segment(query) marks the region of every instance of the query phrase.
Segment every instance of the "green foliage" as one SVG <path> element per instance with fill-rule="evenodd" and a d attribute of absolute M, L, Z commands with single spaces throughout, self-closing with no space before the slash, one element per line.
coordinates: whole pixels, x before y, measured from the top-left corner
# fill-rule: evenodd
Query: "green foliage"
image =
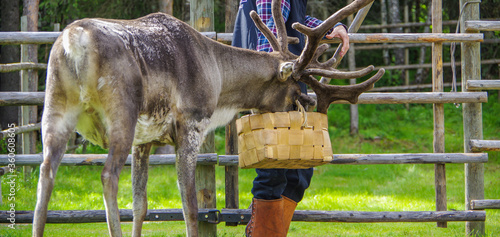
<path fill-rule="evenodd" d="M 131 19 L 140 17 L 150 13 L 158 11 L 158 0 L 152 0 L 139 1 L 129 0 L 113 0 L 109 1 L 95 0 L 54 0 L 50 1 L 40 1 L 40 13 L 41 17 L 40 21 L 42 25 L 42 30 L 53 30 L 49 28 L 52 23 L 60 23 L 63 27 L 75 20 L 85 18 L 95 17 L 121 19 Z"/>

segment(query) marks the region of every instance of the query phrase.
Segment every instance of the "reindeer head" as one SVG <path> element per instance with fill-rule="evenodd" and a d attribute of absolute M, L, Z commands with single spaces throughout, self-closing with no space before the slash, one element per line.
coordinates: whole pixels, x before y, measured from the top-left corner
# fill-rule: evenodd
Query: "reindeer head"
<path fill-rule="evenodd" d="M 321 113 L 327 113 L 328 108 L 331 103 L 337 100 L 346 100 L 351 103 L 356 103 L 360 94 L 373 88 L 374 83 L 380 79 L 386 70 L 380 69 L 375 75 L 362 83 L 350 86 L 341 86 L 329 85 L 321 83 L 312 76 L 321 76 L 336 79 L 348 79 L 361 77 L 366 75 L 373 71 L 375 67 L 371 66 L 361 70 L 352 72 L 341 72 L 333 67 L 336 61 L 334 56 L 325 62 L 319 62 L 318 59 L 329 47 L 328 43 L 320 45 L 320 42 L 325 35 L 336 23 L 357 11 L 374 0 L 357 0 L 333 14 L 321 24 L 315 28 L 310 28 L 298 23 L 294 23 L 292 27 L 306 36 L 305 46 L 300 56 L 296 56 L 288 50 L 288 43 L 292 41 L 288 38 L 284 21 L 281 12 L 281 0 L 272 0 L 272 14 L 275 21 L 277 32 L 277 37 L 269 30 L 255 11 L 251 11 L 250 15 L 257 27 L 269 41 L 273 51 L 279 53 L 286 63 L 282 63 L 280 79 L 284 81 L 290 79 L 303 82 L 313 89 L 317 96 L 317 111 Z"/>

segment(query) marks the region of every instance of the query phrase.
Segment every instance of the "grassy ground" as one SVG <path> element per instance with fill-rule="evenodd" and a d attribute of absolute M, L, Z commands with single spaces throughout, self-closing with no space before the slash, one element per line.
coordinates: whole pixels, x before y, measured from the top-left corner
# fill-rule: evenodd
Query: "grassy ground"
<path fill-rule="evenodd" d="M 311 186 L 307 191 L 304 199 L 297 208 L 301 210 L 402 211 L 434 211 L 434 165 L 327 165 L 316 168 Z M 330 111 L 330 132 L 335 153 L 417 153 L 432 152 L 432 105 L 413 105 L 407 111 L 403 105 L 360 105 L 360 131 L 358 136 L 349 136 L 348 109 L 347 105 L 335 105 Z M 448 228 L 437 228 L 435 223 L 381 223 L 371 224 L 349 223 L 315 223 L 293 222 L 288 236 L 464 236 L 464 222 L 448 222 Z M 61 167 L 57 175 L 56 184 L 49 207 L 50 210 L 103 210 L 102 191 L 100 180 L 101 167 Z M 181 208 L 174 167 L 168 166 L 151 167 L 148 188 L 148 201 L 150 209 Z M 448 210 L 464 210 L 464 164 L 446 164 Z M 463 152 L 461 108 L 456 108 L 452 105 L 445 105 L 446 152 Z M 45 232 L 47 236 L 107 236 L 107 227 L 105 223 L 92 223 L 90 224 L 48 224 Z M 483 105 L 484 139 L 500 140 L 500 105 L 495 96 L 491 96 L 488 104 Z M 500 181 L 498 177 L 500 170 L 500 153 L 490 152 L 489 161 L 485 166 L 485 199 L 500 199 Z M 37 170 L 30 179 L 31 183 L 18 182 L 16 193 L 16 210 L 33 210 L 36 202 L 36 185 L 38 178 Z M 184 236 L 184 222 L 149 222 L 144 225 L 144 236 Z M 255 175 L 254 170 L 240 170 L 239 183 L 240 207 L 245 208 L 251 203 L 251 182 Z M 130 168 L 126 167 L 122 173 L 118 200 L 120 208 L 128 209 L 132 207 Z M 486 210 L 486 229 L 489 236 L 500 236 L 500 210 Z M 224 208 L 224 167 L 216 167 L 217 187 L 217 207 Z M 0 226 L 0 236 L 29 236 L 31 232 L 31 224 L 17 225 L 17 230 L 10 230 L 4 225 Z M 244 226 L 227 227 L 223 224 L 218 224 L 218 236 L 243 236 Z M 130 236 L 132 228 L 131 223 L 124 223 L 122 227 L 125 236 Z M 6 210 L 9 204 L 4 190 L 4 205 L 0 205 L 0 210 Z M 2 189 L 8 191 L 8 185 L 3 178 Z M 219 144 L 219 153 L 223 145 Z"/>

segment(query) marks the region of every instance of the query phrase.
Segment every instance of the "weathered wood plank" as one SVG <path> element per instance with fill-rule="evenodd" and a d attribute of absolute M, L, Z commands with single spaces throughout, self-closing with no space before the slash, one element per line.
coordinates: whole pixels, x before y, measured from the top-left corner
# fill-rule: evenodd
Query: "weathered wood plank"
<path fill-rule="evenodd" d="M 5 45 L 33 44 L 53 44 L 62 32 L 0 32 L 0 44 Z M 217 32 L 202 32 L 202 34 L 212 39 L 217 40 Z M 232 38 L 232 33 L 230 33 L 230 34 Z"/>
<path fill-rule="evenodd" d="M 237 166 L 224 166 L 225 176 L 225 208 L 238 209 L 239 207 L 239 167 Z M 225 130 L 225 152 L 230 155 L 237 154 L 238 146 L 235 120 L 239 117 L 236 115 L 230 123 L 226 125 Z M 225 10 L 225 32 L 232 32 L 234 28 L 234 25 L 238 10 L 238 2 L 231 0 L 225 0 L 226 5 Z M 226 221 L 226 226 L 237 226 L 240 219 L 235 219 L 235 221 Z"/>
<path fill-rule="evenodd" d="M 6 45 L 9 44 L 52 44 L 57 38 L 61 32 L 0 32 L 0 44 Z"/>
<path fill-rule="evenodd" d="M 196 180 L 197 202 L 199 208 L 216 208 L 215 166 L 198 166 L 196 169 L 195 182 Z M 214 0 L 190 0 L 190 25 L 200 32 L 208 32 L 214 30 Z M 217 225 L 198 221 L 198 235 L 201 237 L 217 236 Z M 199 152 L 215 152 L 215 132 L 210 132 L 206 137 Z"/>
<path fill-rule="evenodd" d="M 402 92 L 400 93 L 365 93 L 361 94 L 357 104 L 394 104 L 417 103 L 483 103 L 487 102 L 487 92 Z M 31 92 L 27 93 L 23 92 L 0 92 L 0 106 L 38 105 L 43 105 L 44 92 Z M 348 101 L 336 101 L 335 104 L 348 104 Z M 314 93 L 310 93 L 311 96 L 315 97 Z"/>
<path fill-rule="evenodd" d="M 0 73 L 4 73 L 9 72 L 24 70 L 46 70 L 47 68 L 47 64 L 43 63 L 23 62 L 21 63 L 14 63 L 4 64 L 0 64 Z"/>
<path fill-rule="evenodd" d="M 317 211 L 299 210 L 294 212 L 293 221 L 312 222 L 333 222 L 356 223 L 395 222 L 425 222 L 448 221 L 484 221 L 486 217 L 485 211 L 416 211 L 394 212 L 371 212 L 349 211 Z M 106 222 L 105 210 L 92 210 L 90 211 L 48 211 L 47 219 L 47 223 L 83 223 Z M 182 209 L 162 209 L 160 210 L 149 210 L 145 220 L 148 221 L 183 221 Z M 249 219 L 251 209 L 221 209 L 219 218 L 223 221 L 228 220 L 224 216 L 234 215 L 241 216 L 240 219 Z M 33 211 L 14 211 L 16 223 L 32 223 L 33 217 Z M 128 222 L 132 221 L 132 210 L 122 209 L 120 212 L 121 221 Z M 5 211 L 0 211 L 0 223 L 8 223 L 11 212 Z M 204 220 L 203 216 L 212 209 L 199 209 L 199 220 Z"/>
<path fill-rule="evenodd" d="M 333 164 L 404 164 L 422 164 L 445 163 L 485 163 L 488 161 L 488 157 L 486 153 L 426 153 L 414 154 L 409 153 L 405 154 L 334 154 L 333 159 L 330 163 Z"/>
<path fill-rule="evenodd" d="M 437 42 L 483 42 L 483 34 L 471 34 L 463 33 L 459 34 L 443 33 L 439 34 L 427 33 L 384 33 L 354 33 L 349 34 L 350 42 L 355 43 L 420 43 L 424 42 L 428 43 Z M 0 44 L 6 45 L 11 44 L 52 44 L 62 32 L 0 32 Z M 232 42 L 232 33 L 201 32 L 202 34 L 212 39 L 225 42 Z M 340 43 L 340 40 L 336 39 L 323 41 L 327 43 Z"/>
<path fill-rule="evenodd" d="M 370 90 L 370 92 L 379 92 L 394 91 L 398 91 L 417 90 L 428 89 L 432 88 L 432 84 L 416 84 L 414 85 L 392 86 L 380 87 L 376 87 Z M 444 87 L 451 87 L 452 85 L 452 83 L 443 83 Z M 462 85 L 458 84 L 456 85 L 459 87 Z"/>
<path fill-rule="evenodd" d="M 339 212 L 317 211 L 311 211 L 307 212 L 301 211 L 296 211 L 293 218 L 294 221 L 320 222 L 354 222 L 358 223 L 381 222 L 427 222 L 450 221 L 485 221 L 485 212 L 471 211 L 438 211 L 408 212 Z"/>
<path fill-rule="evenodd" d="M 430 33 L 349 33 L 349 39 L 350 43 L 413 43 L 452 42 L 482 42 L 484 38 L 483 39 L 483 34 L 460 34 L 442 33 L 438 34 Z M 218 33 L 217 36 L 217 40 L 225 42 L 231 42 L 232 34 L 228 33 L 224 34 Z M 326 43 L 340 43 L 340 39 L 332 39 L 326 40 L 326 39 L 321 42 Z"/>
<path fill-rule="evenodd" d="M 107 154 L 65 154 L 61 162 L 61 166 L 72 166 L 91 165 L 95 165 L 99 166 L 103 165 L 107 157 Z M 43 160 L 42 154 L 27 154 L 25 155 L 15 155 L 15 161 L 16 165 L 20 166 L 27 165 L 40 165 Z M 162 154 L 160 155 L 150 155 L 150 165 L 175 165 L 175 154 Z M 217 154 L 213 153 L 207 154 L 199 154 L 197 162 L 198 165 L 213 165 L 217 164 Z M 8 165 L 9 163 L 8 156 L 2 154 L 0 157 L 0 165 Z M 132 156 L 129 155 L 125 164 L 127 166 L 131 165 Z"/>
<path fill-rule="evenodd" d="M 444 104 L 441 103 L 433 105 L 433 122 L 434 127 L 433 134 L 433 149 L 434 153 L 444 153 L 445 151 L 444 113 Z M 434 42 L 432 45 L 432 76 L 433 92 L 443 92 L 444 87 L 443 84 L 443 42 Z M 435 164 L 435 189 L 436 211 L 447 211 L 446 186 L 446 169 L 444 164 Z M 433 0 L 431 4 L 432 6 L 432 33 L 438 34 L 442 33 L 442 0 Z M 447 222 L 437 222 L 437 227 L 447 227 Z"/>
<path fill-rule="evenodd" d="M 429 26 L 431 25 L 430 21 L 429 23 L 425 22 L 410 22 L 408 23 L 402 23 L 382 24 L 384 25 L 379 24 L 365 25 L 360 27 L 360 29 L 365 29 L 363 30 L 370 29 L 379 29 L 392 28 L 411 27 Z M 450 20 L 448 21 L 443 21 L 442 24 L 445 25 L 456 25 L 458 21 L 454 20 Z"/>
<path fill-rule="evenodd" d="M 472 92 L 465 93 L 463 92 L 402 92 L 400 93 L 364 93 L 359 96 L 358 104 L 395 104 L 418 103 L 482 103 L 487 102 L 487 94 L 476 94 Z M 348 104 L 348 101 L 335 101 L 334 104 Z"/>
<path fill-rule="evenodd" d="M 467 89 L 470 90 L 500 90 L 500 79 L 496 79 L 498 80 L 467 80 Z"/>
<path fill-rule="evenodd" d="M 465 21 L 465 29 L 468 31 L 472 30 L 479 31 L 500 31 L 500 21 L 496 21 L 490 20 L 491 21 L 481 20 L 480 21 L 474 20 L 468 20 L 470 21 Z"/>
<path fill-rule="evenodd" d="M 363 34 L 359 33 L 360 34 L 349 34 L 349 41 L 353 43 L 419 43 L 426 42 L 430 43 L 435 42 L 482 42 L 483 40 L 483 34 L 462 34 L 440 33 L 367 33 Z M 321 42 L 330 43 L 338 43 L 341 41 L 337 39 L 328 39 Z"/>
<path fill-rule="evenodd" d="M 382 68 L 387 69 L 385 70 L 404 69 L 412 69 L 425 68 L 429 68 L 432 66 L 429 62 L 424 64 L 420 64 L 404 65 L 398 65 L 380 66 L 376 66 L 375 65 L 374 70 L 378 70 Z M 500 59 L 489 59 L 487 60 L 483 60 L 482 59 L 481 64 L 485 65 L 486 64 L 500 64 Z M 443 67 L 447 67 L 451 66 L 451 62 L 445 62 L 444 64 L 443 62 Z M 459 67 L 461 66 L 460 62 L 455 63 L 455 65 Z M 360 68 L 356 68 L 356 70 L 358 70 L 362 69 L 361 66 Z"/>
<path fill-rule="evenodd" d="M 7 136 L 7 134 L 12 134 L 10 133 L 17 134 L 35 131 L 40 130 L 41 126 L 41 123 L 37 123 L 35 124 L 31 124 L 20 126 L 19 126 L 1 131 L 0 134 L 0 140 Z"/>
<path fill-rule="evenodd" d="M 375 44 L 357 45 L 355 47 L 356 49 L 361 50 L 373 50 L 390 49 L 411 48 L 429 47 L 432 46 L 432 43 L 399 43 L 385 44 L 381 44 L 373 43 Z M 496 44 L 500 43 L 500 39 L 484 39 L 481 43 L 482 45 L 487 44 Z M 452 43 L 448 42 L 443 43 L 444 46 L 448 46 Z M 327 52 L 331 51 L 332 50 L 327 50 Z"/>
<path fill-rule="evenodd" d="M 447 163 L 486 163 L 488 160 L 488 153 L 402 153 L 400 154 L 334 154 L 333 159 L 329 164 L 348 164 L 357 165 L 380 164 L 424 164 Z M 238 166 L 238 155 L 221 155 L 219 158 L 219 165 L 224 166 Z"/>
<path fill-rule="evenodd" d="M 238 209 L 239 207 L 239 179 L 238 181 L 239 173 L 239 166 L 224 166 L 225 174 L 225 208 Z M 238 152 L 238 139 L 236 127 L 236 119 L 239 117 L 236 115 L 233 119 L 225 128 L 225 141 L 226 139 L 225 153 L 228 155 L 236 155 Z M 235 222 L 226 222 L 226 225 L 231 226 L 235 226 L 239 223 Z"/>
<path fill-rule="evenodd" d="M 472 152 L 491 151 L 500 151 L 500 141 L 498 140 L 477 140 L 473 139 L 469 141 L 469 148 Z"/>
<path fill-rule="evenodd" d="M 89 223 L 106 222 L 106 217 L 105 210 L 66 210 L 62 211 L 48 211 L 47 219 L 47 223 Z M 154 209 L 148 211 L 144 221 L 183 221 L 182 209 Z M 15 218 L 16 223 L 32 223 L 33 219 L 33 211 L 15 211 Z M 120 220 L 123 222 L 129 222 L 133 221 L 133 211 L 129 209 L 120 209 Z M 203 221 L 207 218 L 203 217 L 213 209 L 205 209 L 199 208 L 199 220 Z M 12 214 L 6 211 L 0 211 L 0 216 L 7 218 Z M 0 223 L 8 223 L 8 219 L 4 221 L 0 221 Z"/>
<path fill-rule="evenodd" d="M 38 8 L 24 7 L 24 13 L 25 15 L 21 17 L 21 31 L 31 32 L 38 31 Z M 20 88 L 22 92 L 38 92 L 38 72 L 35 70 L 21 70 L 20 73 L 21 83 Z M 21 143 L 19 152 L 23 154 L 32 154 L 36 153 L 37 135 L 33 132 L 26 133 L 21 133 Z M 20 63 L 38 63 L 38 45 L 28 44 L 21 44 L 21 52 Z M 38 115 L 37 106 L 24 106 L 20 108 L 20 125 L 25 125 L 37 123 L 38 119 Z M 31 174 L 33 167 L 23 167 L 24 178 L 26 182 Z M 38 6 L 37 2 L 33 1 L 28 4 L 31 6 Z M 26 5 L 28 2 L 24 1 Z"/>
<path fill-rule="evenodd" d="M 45 92 L 0 92 L 0 106 L 10 106 L 31 105 L 43 105 Z"/>
<path fill-rule="evenodd" d="M 470 205 L 473 211 L 474 210 L 495 209 L 500 209 L 500 200 L 487 199 L 485 200 L 471 200 L 471 204 Z"/>
<path fill-rule="evenodd" d="M 357 223 L 395 222 L 426 222 L 449 221 L 480 221 L 485 220 L 487 214 L 483 211 L 417 211 L 395 212 L 371 212 L 349 211 L 318 211 L 296 210 L 293 217 L 292 221 L 313 222 L 334 222 Z M 231 214 L 250 215 L 251 209 L 241 209 L 237 210 L 231 209 L 224 209 L 220 211 L 222 215 Z"/>
<path fill-rule="evenodd" d="M 466 87 L 468 79 L 472 79 L 481 80 L 481 68 L 480 43 L 476 42 L 463 42 L 461 45 L 461 59 L 462 65 L 461 69 L 462 81 L 462 91 L 469 91 Z M 465 153 L 471 152 L 468 144 L 471 139 L 476 139 L 480 140 L 483 138 L 482 115 L 482 105 L 475 103 L 463 103 L 463 111 L 464 149 Z M 484 199 L 484 164 L 473 163 L 469 163 L 465 165 L 465 210 L 471 210 L 470 203 L 471 200 L 479 200 Z M 480 19 L 479 9 L 479 5 L 476 1 L 468 0 L 460 0 L 458 7 L 468 4 L 468 6 L 463 8 L 462 17 L 460 20 L 460 33 L 480 33 L 476 30 L 469 30 L 465 29 L 465 21 Z M 465 232 L 466 236 L 485 236 L 485 222 L 466 222 L 465 227 Z"/>

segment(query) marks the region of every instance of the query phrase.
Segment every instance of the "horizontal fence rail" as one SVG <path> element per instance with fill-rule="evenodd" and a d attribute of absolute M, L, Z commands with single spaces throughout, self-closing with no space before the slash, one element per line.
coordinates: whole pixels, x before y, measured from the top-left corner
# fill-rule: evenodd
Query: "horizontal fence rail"
<path fill-rule="evenodd" d="M 437 42 L 482 42 L 484 38 L 483 34 L 478 33 L 472 34 L 468 34 L 462 33 L 458 34 L 452 33 L 349 33 L 349 42 L 352 43 L 420 43 L 424 42 L 428 43 Z M 217 33 L 217 40 L 224 42 L 232 42 L 232 33 Z M 321 41 L 324 43 L 341 43 L 340 39 L 334 39 L 327 39 Z"/>
<path fill-rule="evenodd" d="M 471 209 L 475 210 L 494 209 L 500 209 L 500 200 L 486 199 L 484 200 L 471 200 Z"/>
<path fill-rule="evenodd" d="M 436 42 L 482 42 L 484 38 L 483 34 L 477 33 L 472 34 L 460 33 L 459 34 L 453 33 L 349 33 L 349 41 L 353 43 L 418 43 L 425 42 L 429 43 Z M 61 33 L 59 32 L 0 32 L 0 44 L 52 44 Z M 232 42 L 233 33 L 202 32 L 202 34 L 212 39 L 224 42 Z M 340 43 L 340 39 L 323 40 L 327 43 Z"/>
<path fill-rule="evenodd" d="M 424 164 L 447 163 L 486 163 L 488 160 L 488 153 L 417 153 L 413 154 L 409 153 L 402 153 L 400 154 L 334 154 L 330 164 L 357 164 L 361 165 L 372 164 Z M 224 166 L 233 166 L 238 165 L 238 155 L 219 155 L 219 165 Z"/>
<path fill-rule="evenodd" d="M 500 90 L 500 80 L 468 80 L 467 83 L 467 89 L 470 90 Z"/>
<path fill-rule="evenodd" d="M 65 154 L 61 162 L 61 166 L 71 166 L 94 165 L 104 165 L 108 154 Z M 18 166 L 29 166 L 40 165 L 43 161 L 42 154 L 27 154 L 23 155 L 15 155 L 15 164 Z M 163 154 L 161 155 L 149 155 L 149 165 L 175 165 L 176 154 Z M 213 165 L 217 164 L 217 153 L 208 153 L 206 154 L 199 154 L 197 162 L 198 165 Z M 0 165 L 7 165 L 13 163 L 8 159 L 12 157 L 10 157 L 7 155 L 0 155 Z M 129 155 L 125 164 L 126 165 L 131 165 L 132 155 Z"/>
<path fill-rule="evenodd" d="M 500 140 L 471 140 L 470 139 L 469 144 L 471 151 L 475 152 L 488 151 L 500 151 Z"/>
<path fill-rule="evenodd" d="M 47 223 L 89 223 L 106 222 L 106 215 L 105 210 L 66 210 L 62 211 L 48 211 L 47 219 Z M 149 210 L 144 221 L 183 221 L 182 209 L 157 209 L 155 210 Z M 211 209 L 199 209 L 199 215 L 198 220 L 200 221 L 217 220 L 220 216 L 219 211 Z M 15 211 L 15 219 L 16 223 L 32 223 L 33 219 L 33 211 Z M 133 211 L 129 209 L 119 209 L 121 222 L 129 222 L 133 221 Z M 0 211 L 0 218 L 9 218 L 10 213 L 6 211 Z M 0 223 L 10 223 L 7 221 L 0 221 Z"/>
<path fill-rule="evenodd" d="M 400 154 L 334 154 L 333 159 L 329 164 L 422 164 L 445 163 L 486 163 L 488 160 L 488 153 L 402 153 Z M 60 165 L 67 166 L 96 165 L 103 165 L 107 157 L 107 154 L 65 154 Z M 202 165 L 211 165 L 218 164 L 222 166 L 229 166 L 238 165 L 238 155 L 221 155 L 219 156 L 215 153 L 209 153 L 207 154 L 199 154 L 197 164 Z M 28 165 L 40 165 L 43 160 L 42 154 L 27 154 L 25 155 L 15 155 L 15 164 L 19 166 Z M 175 164 L 175 154 L 164 154 L 160 155 L 150 155 L 150 165 L 171 165 Z M 8 155 L 0 155 L 0 166 L 7 165 L 11 163 Z M 131 165 L 131 154 L 126 160 L 126 165 Z"/>
<path fill-rule="evenodd" d="M 13 71 L 26 70 L 43 70 L 47 69 L 47 64 L 43 63 L 36 63 L 28 62 L 25 62 L 21 63 L 14 63 L 4 64 L 0 64 L 0 73 L 13 72 Z"/>
<path fill-rule="evenodd" d="M 411 92 L 389 93 L 377 93 L 364 93 L 359 96 L 358 104 L 396 104 L 419 103 L 487 103 L 487 92 Z M 44 92 L 0 92 L 0 106 L 38 105 L 43 105 L 44 96 Z M 347 104 L 350 102 L 344 101 L 336 101 L 335 104 Z M 315 94 L 311 93 L 311 96 L 315 97 Z"/>
<path fill-rule="evenodd" d="M 449 222 L 458 221 L 484 221 L 486 217 L 485 211 L 415 211 L 393 212 L 374 212 L 352 211 L 311 211 L 299 210 L 294 212 L 293 221 L 310 222 L 335 222 L 358 223 L 391 222 L 428 222 L 445 221 Z M 47 223 L 83 223 L 106 222 L 106 215 L 104 210 L 94 210 L 90 211 L 48 211 L 47 219 Z M 251 209 L 221 209 L 223 210 L 200 209 L 198 220 L 216 223 L 223 222 L 239 222 L 246 223 L 250 219 L 251 213 Z M 144 221 L 183 221 L 182 209 L 165 209 L 163 210 L 149 210 Z M 15 217 L 16 223 L 32 223 L 33 217 L 33 211 L 15 211 Z M 120 221 L 129 222 L 133 220 L 132 210 L 120 209 Z M 8 219 L 10 214 L 8 211 L 0 211 L 0 223 L 9 223 Z"/>
<path fill-rule="evenodd" d="M 416 90 L 431 89 L 433 85 L 431 84 L 417 84 L 413 85 L 409 85 L 393 86 L 375 87 L 368 91 L 372 92 L 376 92 L 395 91 Z M 443 83 L 443 86 L 446 87 L 451 87 L 452 85 L 452 83 Z M 461 83 L 457 83 L 457 87 L 461 87 Z"/>
<path fill-rule="evenodd" d="M 1 140 L 9 136 L 9 134 L 19 134 L 34 131 L 40 130 L 41 126 L 41 123 L 37 123 L 35 124 L 31 124 L 20 126 L 19 126 L 9 129 L 4 130 L 0 132 L 0 140 Z"/>
<path fill-rule="evenodd" d="M 486 31 L 500 31 L 500 21 L 486 20 L 481 20 L 479 21 L 465 21 L 465 27 L 467 31 L 471 30 Z"/>
<path fill-rule="evenodd" d="M 432 47 L 432 43 L 430 42 L 428 43 L 404 43 L 380 44 L 376 44 L 356 45 L 355 48 L 357 50 L 372 50 L 391 49 L 396 49 L 413 48 L 428 47 Z M 480 43 L 483 44 L 496 44 L 500 43 L 500 39 L 485 39 Z M 447 42 L 442 45 L 449 47 L 452 44 L 449 42 Z M 328 49 L 327 52 L 329 51 L 333 51 L 333 49 Z"/>
<path fill-rule="evenodd" d="M 419 104 L 424 103 L 486 103 L 488 98 L 486 92 L 415 92 L 414 93 L 410 92 L 406 93 L 402 92 L 400 93 L 364 93 L 359 96 L 358 104 L 396 104 L 417 103 Z M 337 101 L 333 103 L 340 104 L 348 104 L 348 101 Z"/>
<path fill-rule="evenodd" d="M 432 67 L 432 64 L 428 63 L 423 63 L 425 64 L 420 64 L 400 65 L 391 65 L 379 66 L 375 66 L 374 70 L 378 70 L 382 68 L 383 68 L 387 70 L 392 70 L 396 69 L 398 70 L 409 69 L 430 68 Z M 500 59 L 486 59 L 488 60 L 483 60 L 482 59 L 481 64 L 500 64 Z M 452 63 L 448 62 L 444 62 L 446 63 L 443 63 L 443 67 L 450 67 Z M 454 64 L 456 65 L 454 66 L 461 67 L 461 63 L 458 62 Z M 365 68 L 363 67 L 357 67 L 356 70 L 359 70 Z"/>
<path fill-rule="evenodd" d="M 44 101 L 45 92 L 0 92 L 0 106 L 12 106 L 33 105 L 43 105 Z"/>

